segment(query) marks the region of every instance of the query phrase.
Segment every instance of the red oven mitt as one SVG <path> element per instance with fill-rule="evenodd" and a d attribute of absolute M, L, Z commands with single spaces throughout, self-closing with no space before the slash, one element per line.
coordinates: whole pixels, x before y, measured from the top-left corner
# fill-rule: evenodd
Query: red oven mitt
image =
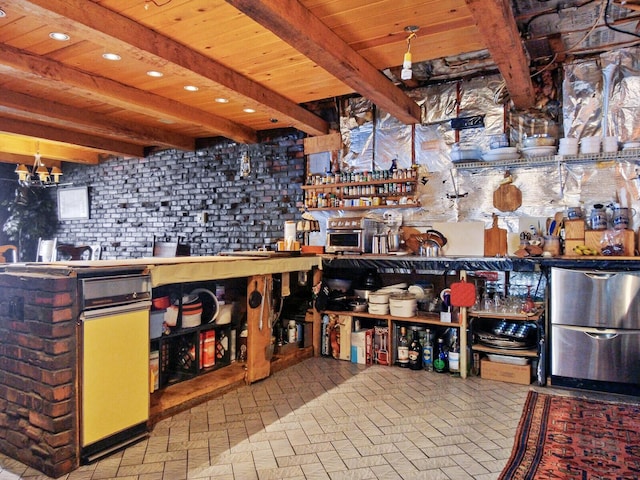
<path fill-rule="evenodd" d="M 464 278 L 459 282 L 452 283 L 450 287 L 450 297 L 451 305 L 455 307 L 470 307 L 474 305 L 476 300 L 476 292 L 475 285 L 466 281 Z"/>

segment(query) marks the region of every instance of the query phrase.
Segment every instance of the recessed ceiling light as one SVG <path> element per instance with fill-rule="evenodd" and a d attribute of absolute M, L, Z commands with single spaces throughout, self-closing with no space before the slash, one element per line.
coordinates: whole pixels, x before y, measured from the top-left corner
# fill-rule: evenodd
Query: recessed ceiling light
<path fill-rule="evenodd" d="M 121 60 L 121 56 L 117 54 L 113 53 L 105 53 L 101 56 L 105 59 L 112 61 L 117 61 Z"/>
<path fill-rule="evenodd" d="M 156 78 L 163 77 L 164 74 L 161 72 L 152 70 L 145 73 L 148 74 L 146 75 L 153 77 L 158 77 Z"/>
<path fill-rule="evenodd" d="M 226 98 L 218 97 L 219 98 L 215 98 L 215 102 L 220 103 L 227 103 L 230 101 Z"/>
<path fill-rule="evenodd" d="M 61 32 L 51 32 L 49 35 L 50 38 L 59 41 L 67 41 L 71 38 L 70 37 L 69 35 Z"/>
<path fill-rule="evenodd" d="M 188 91 L 194 92 L 199 90 L 199 87 L 192 85 L 188 85 L 184 86 L 184 89 Z"/>
<path fill-rule="evenodd" d="M 255 109 L 251 108 L 245 108 L 242 110 L 246 113 L 255 113 L 256 111 Z"/>

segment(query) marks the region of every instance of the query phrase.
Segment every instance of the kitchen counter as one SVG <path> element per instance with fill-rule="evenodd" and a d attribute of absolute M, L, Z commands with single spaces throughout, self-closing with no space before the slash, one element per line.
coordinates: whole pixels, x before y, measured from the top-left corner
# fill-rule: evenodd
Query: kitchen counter
<path fill-rule="evenodd" d="M 48 273 L 56 273 L 63 275 L 76 271 L 91 269 L 97 270 L 102 269 L 125 268 L 131 266 L 148 268 L 150 273 L 153 287 L 176 283 L 247 277 L 254 275 L 259 275 L 299 271 L 305 271 L 321 266 L 321 259 L 315 255 L 281 256 L 268 256 L 257 254 L 253 256 L 227 256 L 223 255 L 207 256 L 173 257 L 168 258 L 154 257 L 146 257 L 135 259 L 82 261 L 70 261 L 46 263 L 27 263 L 7 264 L 5 270 L 9 272 Z"/>
<path fill-rule="evenodd" d="M 456 270 L 477 271 L 481 270 L 496 271 L 510 271 L 531 272 L 543 268 L 557 267 L 574 268 L 629 270 L 640 270 L 640 257 L 620 257 L 608 256 L 586 257 L 531 257 L 525 258 L 511 257 L 427 257 L 412 255 L 373 255 L 369 254 L 357 255 L 325 255 L 321 255 L 323 266 L 328 267 L 353 268 L 375 268 L 382 273 L 438 272 Z"/>
<path fill-rule="evenodd" d="M 266 292 L 267 279 L 273 274 L 314 270 L 314 282 L 322 259 L 314 255 L 259 255 L 183 257 L 166 258 L 152 257 L 135 259 L 4 264 L 0 273 L 0 290 L 3 294 L 0 316 L 0 362 L 3 372 L 0 388 L 14 392 L 0 409 L 6 414 L 2 425 L 7 434 L 0 451 L 52 477 L 57 478 L 77 468 L 80 463 L 80 393 L 82 388 L 80 366 L 82 340 L 78 322 L 81 307 L 78 292 L 78 277 L 146 270 L 150 272 L 153 287 L 166 285 L 224 279 L 244 279 L 258 291 Z M 253 308 L 247 311 L 248 341 L 248 357 L 245 364 L 234 364 L 217 369 L 165 394 L 160 390 L 154 393 L 153 412 L 159 419 L 163 410 L 189 406 L 197 400 L 242 382 L 252 382 L 268 376 L 271 370 L 270 358 L 265 353 L 271 341 L 271 330 L 261 326 L 268 313 L 266 309 Z M 314 330 L 319 332 L 319 315 L 313 315 Z M 311 355 L 315 349 L 307 348 L 303 353 Z"/>

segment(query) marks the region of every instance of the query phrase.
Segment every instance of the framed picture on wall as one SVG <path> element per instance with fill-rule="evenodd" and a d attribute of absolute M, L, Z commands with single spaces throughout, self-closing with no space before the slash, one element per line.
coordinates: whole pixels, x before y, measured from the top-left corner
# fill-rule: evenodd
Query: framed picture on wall
<path fill-rule="evenodd" d="M 89 208 L 88 187 L 83 187 L 59 189 L 58 192 L 58 216 L 59 220 L 88 219 L 89 217 Z"/>

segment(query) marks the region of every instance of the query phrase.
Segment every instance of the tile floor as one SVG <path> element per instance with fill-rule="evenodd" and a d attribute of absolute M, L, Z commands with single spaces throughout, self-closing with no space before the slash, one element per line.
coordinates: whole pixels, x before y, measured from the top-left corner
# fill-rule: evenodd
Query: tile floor
<path fill-rule="evenodd" d="M 497 478 L 511 451 L 514 435 L 527 392 L 534 387 L 485 380 L 475 377 L 463 379 L 441 374 L 380 366 L 366 367 L 328 358 L 311 358 L 252 385 L 243 387 L 157 423 L 148 439 L 93 464 L 84 466 L 61 478 L 65 480 L 166 480 L 201 479 L 221 480 L 322 479 L 424 479 L 487 480 Z M 0 454 L 0 480 L 50 478 Z"/>

